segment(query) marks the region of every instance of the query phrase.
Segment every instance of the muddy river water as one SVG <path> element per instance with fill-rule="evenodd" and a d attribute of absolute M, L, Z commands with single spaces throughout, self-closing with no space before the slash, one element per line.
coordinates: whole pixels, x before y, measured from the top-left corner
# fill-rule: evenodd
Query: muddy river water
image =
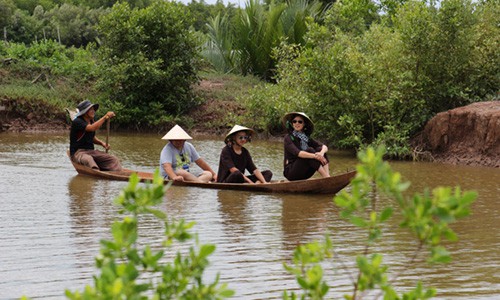
<path fill-rule="evenodd" d="M 24 134 L 0 133 L 0 299 L 16 299 L 23 295 L 36 299 L 64 299 L 64 289 L 82 290 L 86 284 L 92 284 L 92 274 L 96 273 L 94 258 L 99 252 L 99 240 L 110 237 L 110 225 L 119 215 L 112 201 L 128 183 L 103 180 L 77 175 L 66 155 L 68 138 L 66 134 Z M 174 187 L 167 191 L 161 208 L 171 217 L 196 222 L 194 229 L 203 243 L 214 243 L 218 248 L 210 258 L 211 264 L 207 272 L 208 280 L 220 272 L 221 281 L 229 284 L 236 292 L 234 299 L 280 299 L 283 290 L 297 290 L 296 280 L 283 269 L 283 262 L 289 262 L 297 244 L 321 239 L 326 232 L 330 233 L 338 254 L 335 262 L 327 264 L 326 276 L 331 287 L 328 299 L 338 299 L 351 290 L 350 278 L 338 264 L 340 260 L 348 267 L 361 247 L 360 240 L 365 236 L 339 217 L 331 195 L 283 195 L 212 190 L 184 187 Z M 430 266 L 423 262 L 418 262 L 403 273 L 396 285 L 398 290 L 407 290 L 415 286 L 418 280 L 437 289 L 439 299 L 500 299 L 500 169 L 415 162 L 391 162 L 391 166 L 402 174 L 403 178 L 411 182 L 410 193 L 421 192 L 427 187 L 460 185 L 464 190 L 476 190 L 479 194 L 471 216 L 453 225 L 459 237 L 459 242 L 446 244 L 451 253 L 454 261 L 445 265 Z M 152 172 L 157 166 L 160 150 L 165 144 L 160 135 L 142 134 L 113 134 L 110 139 L 112 153 L 120 157 L 124 167 Z M 393 273 L 399 273 L 415 246 L 415 241 L 399 228 L 395 218 L 384 232 L 383 243 L 377 246 Z M 276 179 L 282 179 L 282 143 L 254 140 L 248 147 L 258 168 L 272 170 Z M 220 137 L 196 137 L 193 143 L 202 156 L 216 170 L 220 151 L 223 145 Z M 331 152 L 331 173 L 340 172 L 354 167 L 357 159 L 345 153 Z M 157 243 L 162 235 L 161 225 L 147 218 L 141 226 L 141 233 L 146 242 Z"/>

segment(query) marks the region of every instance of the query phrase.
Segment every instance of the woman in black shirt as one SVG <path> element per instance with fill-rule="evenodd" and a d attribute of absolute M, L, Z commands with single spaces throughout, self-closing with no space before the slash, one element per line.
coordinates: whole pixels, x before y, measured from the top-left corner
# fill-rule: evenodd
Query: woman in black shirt
<path fill-rule="evenodd" d="M 293 112 L 285 115 L 283 119 L 284 124 L 288 132 L 284 139 L 284 176 L 290 181 L 307 179 L 313 176 L 317 171 L 323 177 L 330 177 L 329 168 L 329 161 L 326 155 L 329 147 L 311 138 L 310 136 L 314 129 L 314 125 L 309 117 L 304 112 Z"/>
<path fill-rule="evenodd" d="M 260 172 L 254 164 L 249 151 L 244 146 L 248 140 L 249 142 L 253 133 L 252 129 L 238 125 L 235 125 L 226 136 L 225 140 L 226 146 L 222 149 L 220 157 L 218 173 L 217 178 L 217 182 L 224 183 L 268 183 L 272 177 L 272 172 L 268 170 Z M 246 169 L 253 175 L 244 175 Z"/>

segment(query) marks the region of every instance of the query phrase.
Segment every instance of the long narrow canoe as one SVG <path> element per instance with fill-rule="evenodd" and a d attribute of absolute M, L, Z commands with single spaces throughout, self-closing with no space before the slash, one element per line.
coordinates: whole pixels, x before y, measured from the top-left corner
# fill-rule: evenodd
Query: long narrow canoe
<path fill-rule="evenodd" d="M 345 173 L 340 174 L 327 178 L 317 178 L 305 180 L 291 181 L 284 180 L 274 181 L 268 184 L 251 184 L 221 183 L 205 183 L 181 181 L 173 181 L 173 186 L 187 186 L 203 188 L 250 191 L 274 193 L 302 193 L 325 194 L 335 194 L 348 185 L 355 175 L 357 171 L 350 171 Z M 153 178 L 153 173 L 144 172 L 125 169 L 121 171 L 102 171 L 93 169 L 71 161 L 74 167 L 78 173 L 99 178 L 122 181 L 128 181 L 130 176 L 135 172 L 142 182 L 151 181 Z M 165 180 L 165 183 L 169 183 L 169 180 Z"/>

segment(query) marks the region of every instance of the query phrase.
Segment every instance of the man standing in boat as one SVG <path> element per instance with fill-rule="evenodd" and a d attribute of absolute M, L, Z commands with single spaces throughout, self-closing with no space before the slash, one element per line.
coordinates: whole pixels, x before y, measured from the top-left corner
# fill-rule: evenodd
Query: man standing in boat
<path fill-rule="evenodd" d="M 89 100 L 85 100 L 77 105 L 77 113 L 75 117 L 72 121 L 70 135 L 70 156 L 73 161 L 91 168 L 104 171 L 118 171 L 122 169 L 120 162 L 116 157 L 101 151 L 94 149 L 94 144 L 100 145 L 109 151 L 110 145 L 98 139 L 94 134 L 106 121 L 115 116 L 114 112 L 109 111 L 101 118 L 94 122 L 95 112 L 99 109 L 99 104 L 92 104 Z"/>
<path fill-rule="evenodd" d="M 175 125 L 162 139 L 169 141 L 162 150 L 160 156 L 160 168 L 162 176 L 166 179 L 169 179 L 177 181 L 185 181 L 202 182 L 206 183 L 213 180 L 217 181 L 217 175 L 205 161 L 200 156 L 192 144 L 185 141 L 193 139 L 178 125 Z M 191 173 L 190 172 L 190 166 L 193 161 L 204 171 L 197 176 Z"/>

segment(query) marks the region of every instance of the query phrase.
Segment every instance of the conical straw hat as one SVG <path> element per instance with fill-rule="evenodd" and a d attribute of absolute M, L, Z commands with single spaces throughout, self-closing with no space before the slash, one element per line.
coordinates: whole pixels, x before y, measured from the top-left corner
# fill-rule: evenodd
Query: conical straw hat
<path fill-rule="evenodd" d="M 250 131 L 251 134 L 255 133 L 254 132 L 254 130 L 250 128 L 238 125 L 235 125 L 226 136 L 224 140 L 227 144 L 229 138 L 231 135 L 240 131 Z"/>
<path fill-rule="evenodd" d="M 305 126 L 307 127 L 306 134 L 310 135 L 313 131 L 314 129 L 314 125 L 311 119 L 303 112 L 289 112 L 291 113 L 287 113 L 283 118 L 283 124 L 287 130 L 291 129 L 287 126 L 287 122 L 291 124 L 292 119 L 297 115 L 302 116 L 304 119 L 306 123 Z"/>
<path fill-rule="evenodd" d="M 166 135 L 162 137 L 162 139 L 167 140 L 190 140 L 193 138 L 187 134 L 179 125 L 175 125 Z"/>

